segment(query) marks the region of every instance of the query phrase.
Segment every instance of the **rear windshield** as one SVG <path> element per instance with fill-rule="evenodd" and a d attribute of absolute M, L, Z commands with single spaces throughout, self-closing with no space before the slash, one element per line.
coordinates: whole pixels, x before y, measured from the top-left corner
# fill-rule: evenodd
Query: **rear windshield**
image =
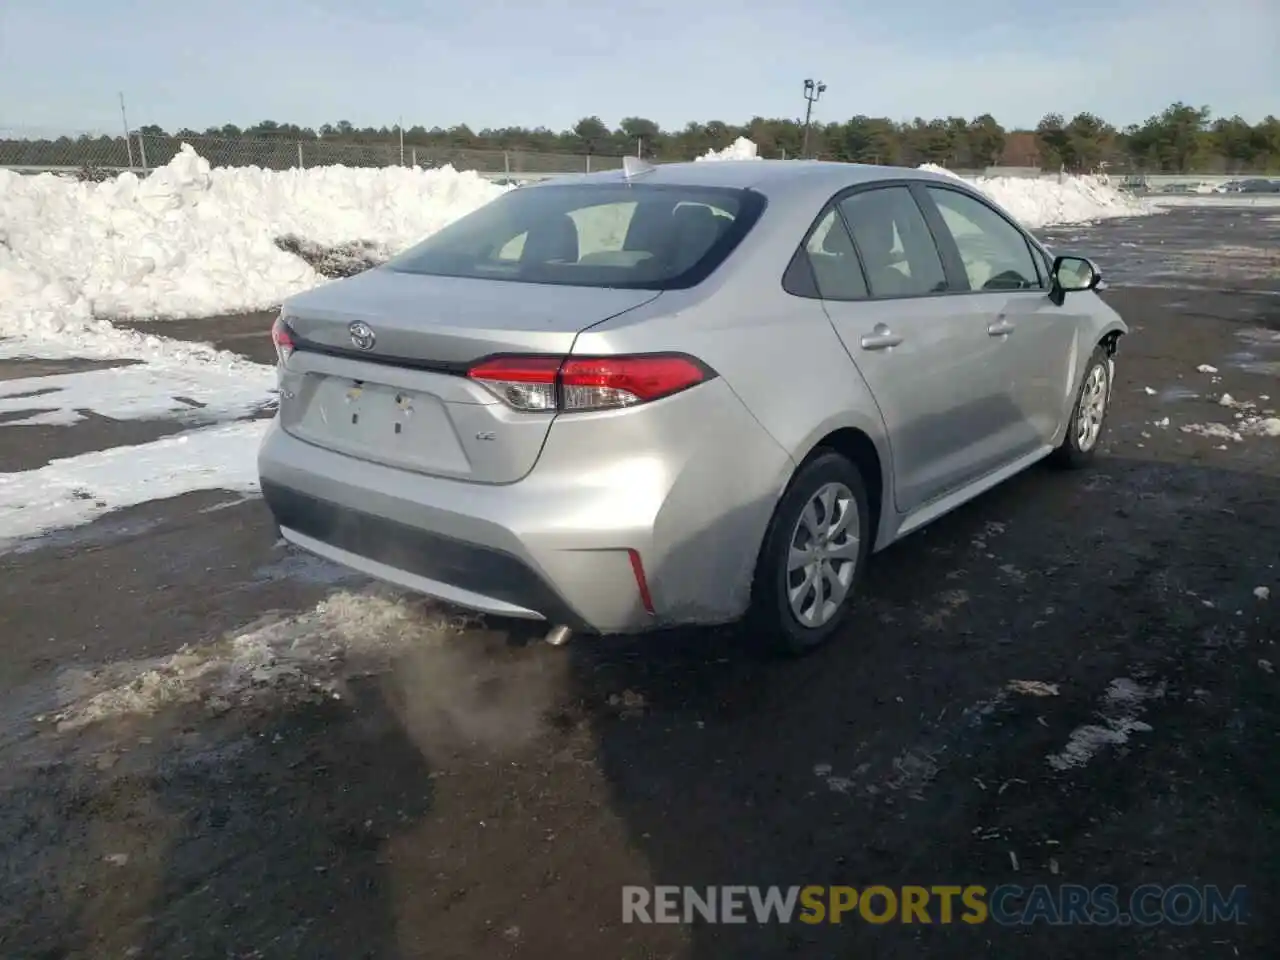
<path fill-rule="evenodd" d="M 669 289 L 691 286 L 705 278 L 726 258 L 759 217 L 765 203 L 763 196 L 750 190 L 650 184 L 611 183 L 550 185 L 515 189 L 453 223 L 387 263 L 386 268 L 402 273 L 594 287 Z"/>

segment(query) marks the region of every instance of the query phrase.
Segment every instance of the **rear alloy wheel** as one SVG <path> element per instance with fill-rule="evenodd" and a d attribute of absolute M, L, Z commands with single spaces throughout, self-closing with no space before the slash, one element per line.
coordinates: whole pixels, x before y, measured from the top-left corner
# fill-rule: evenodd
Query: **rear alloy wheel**
<path fill-rule="evenodd" d="M 756 627 L 764 631 L 774 651 L 790 655 L 803 654 L 821 645 L 839 629 L 847 615 L 867 558 L 871 532 L 865 487 L 858 469 L 847 459 L 834 451 L 824 451 L 801 467 L 778 505 L 765 538 L 757 568 L 754 604 Z"/>
<path fill-rule="evenodd" d="M 1104 427 L 1111 391 L 1111 363 L 1104 349 L 1099 346 L 1091 356 L 1070 419 L 1064 439 L 1053 455 L 1054 461 L 1061 466 L 1076 468 L 1086 465 L 1093 460 Z"/>

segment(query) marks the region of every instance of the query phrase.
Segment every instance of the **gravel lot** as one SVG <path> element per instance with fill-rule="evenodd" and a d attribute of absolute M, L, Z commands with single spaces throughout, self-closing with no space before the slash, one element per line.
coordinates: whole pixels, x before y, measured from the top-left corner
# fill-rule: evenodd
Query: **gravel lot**
<path fill-rule="evenodd" d="M 0 956 L 16 958 L 487 958 L 1024 957 L 1269 957 L 1280 929 L 1272 899 L 1280 881 L 1280 616 L 1280 436 L 1204 436 L 1181 428 L 1218 422 L 1238 434 L 1255 411 L 1218 403 L 1223 392 L 1261 412 L 1280 405 L 1280 225 L 1273 210 L 1183 207 L 1156 217 L 1048 233 L 1050 244 L 1095 255 L 1115 284 L 1106 294 L 1135 330 L 1121 345 L 1115 400 L 1100 464 L 1079 475 L 1035 468 L 876 558 L 860 611 L 838 643 L 798 663 L 766 662 L 744 652 L 743 628 L 544 647 L 528 633 L 388 592 L 276 545 L 262 504 L 225 493 L 195 494 L 119 512 L 0 560 Z M 971 925 L 623 925 L 622 885 L 963 884 L 1244 884 L 1252 907 L 1248 924 L 1076 927 Z M 167 426 L 91 419 L 66 427 L 0 427 L 0 470 L 29 469 L 56 455 L 139 442 Z M 149 325 L 269 361 L 268 315 Z M 20 365 L 0 377 L 43 375 Z"/>

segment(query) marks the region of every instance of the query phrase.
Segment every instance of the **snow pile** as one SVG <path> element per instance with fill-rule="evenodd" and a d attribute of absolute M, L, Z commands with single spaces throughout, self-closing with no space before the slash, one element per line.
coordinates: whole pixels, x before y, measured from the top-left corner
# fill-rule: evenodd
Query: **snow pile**
<path fill-rule="evenodd" d="M 919 169 L 966 181 L 975 186 L 1029 228 L 1034 229 L 1050 225 L 1077 224 L 1118 217 L 1146 215 L 1157 211 L 1155 205 L 1118 190 L 1100 177 L 1056 175 L 1037 178 L 1015 177 L 987 177 L 963 178 L 951 171 L 933 164 L 923 164 Z"/>
<path fill-rule="evenodd" d="M 758 155 L 758 147 L 754 142 L 744 137 L 739 137 L 734 143 L 720 151 L 712 149 L 702 156 L 695 158 L 695 161 L 720 160 L 752 160 L 761 159 Z"/>
<path fill-rule="evenodd" d="M 1091 176 L 1056 176 L 1037 178 L 1009 177 L 991 177 L 963 178 L 945 168 L 932 164 L 923 164 L 920 169 L 966 181 L 977 187 L 1031 229 L 1054 225 L 1086 223 L 1108 218 L 1144 215 L 1155 212 L 1156 206 L 1115 189 L 1103 178 Z M 746 160 L 759 159 L 757 144 L 744 137 L 720 151 L 711 150 L 695 160 Z"/>
<path fill-rule="evenodd" d="M 0 170 L 0 336 L 25 336 L 48 340 L 111 332 L 93 318 L 116 316 L 194 317 L 270 307 L 289 295 L 314 287 L 325 279 L 299 257 L 279 248 L 277 238 L 292 235 L 326 247 L 371 240 L 388 253 L 401 250 L 506 191 L 473 172 L 400 168 L 356 169 L 337 167 L 276 171 L 253 168 L 212 168 L 186 144 L 172 162 L 143 179 L 128 173 L 102 183 L 84 183 L 48 175 L 31 177 Z"/>
<path fill-rule="evenodd" d="M 1011 213 L 1027 227 L 1033 229 L 1050 225 L 1077 224 L 1112 218 L 1147 215 L 1156 212 L 1153 205 L 1116 189 L 1101 178 L 1093 176 L 1061 176 L 1054 178 L 981 177 L 973 179 L 972 183 Z"/>

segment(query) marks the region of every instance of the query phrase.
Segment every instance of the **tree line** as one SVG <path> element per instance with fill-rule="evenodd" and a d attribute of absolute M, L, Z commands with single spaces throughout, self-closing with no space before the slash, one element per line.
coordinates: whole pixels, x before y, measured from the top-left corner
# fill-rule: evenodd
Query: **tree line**
<path fill-rule="evenodd" d="M 1087 172 L 1103 169 L 1113 173 L 1230 173 L 1280 171 L 1280 120 L 1271 115 L 1253 126 L 1239 116 L 1214 118 L 1210 109 L 1177 102 L 1145 122 L 1120 129 L 1089 112 L 1067 118 L 1054 112 L 1044 116 L 1034 130 L 1008 130 L 988 113 L 972 119 L 957 117 L 903 121 L 858 115 L 841 122 L 813 123 L 808 134 L 808 155 L 823 159 L 911 166 L 929 162 L 962 171 L 1004 166 Z M 757 143 L 761 156 L 791 158 L 804 156 L 806 131 L 799 120 L 756 117 L 741 126 L 718 121 L 692 122 L 679 131 L 664 130 L 647 118 L 627 117 L 613 129 L 596 115 L 579 120 L 569 131 L 515 127 L 474 130 L 465 125 L 450 127 L 356 127 L 347 120 L 314 128 L 267 120 L 244 128 L 231 124 L 199 131 L 187 128 L 169 132 L 151 124 L 137 131 L 146 138 L 239 141 L 280 141 L 282 146 L 299 143 L 363 147 L 393 147 L 401 144 L 430 160 L 432 153 L 456 155 L 461 151 L 500 151 L 553 154 L 587 154 L 603 158 L 636 155 L 656 161 L 688 160 L 712 149 L 724 149 L 741 135 Z M 61 141 L 0 141 L 0 164 L 21 144 L 24 159 L 40 154 L 39 144 L 67 148 L 77 142 L 66 138 Z"/>

